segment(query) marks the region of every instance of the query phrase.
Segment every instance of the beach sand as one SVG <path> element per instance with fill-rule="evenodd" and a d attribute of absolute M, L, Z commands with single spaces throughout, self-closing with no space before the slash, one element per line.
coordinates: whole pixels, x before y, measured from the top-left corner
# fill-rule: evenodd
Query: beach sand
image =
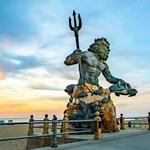
<path fill-rule="evenodd" d="M 13 125 L 9 126 L 0 126 L 0 138 L 14 137 L 19 136 L 24 136 L 28 134 L 28 125 Z M 7 141 L 3 142 L 0 141 L 0 150 L 25 150 L 26 148 L 27 140 L 25 139 L 22 139 L 20 140 Z"/>

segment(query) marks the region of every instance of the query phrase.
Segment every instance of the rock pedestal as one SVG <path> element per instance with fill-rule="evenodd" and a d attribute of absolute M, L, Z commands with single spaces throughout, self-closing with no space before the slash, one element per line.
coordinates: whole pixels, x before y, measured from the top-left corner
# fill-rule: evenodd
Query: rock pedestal
<path fill-rule="evenodd" d="M 103 134 L 105 132 L 114 132 L 118 131 L 116 117 L 116 109 L 111 99 L 110 101 L 102 105 L 102 111 L 104 112 L 104 116 L 102 118 L 102 130 Z"/>
<path fill-rule="evenodd" d="M 86 85 L 78 86 L 80 85 L 74 86 L 71 87 L 73 88 L 69 90 L 65 90 L 70 96 L 71 102 L 67 104 L 67 108 L 64 112 L 68 114 L 68 118 L 71 120 L 88 119 L 94 119 L 96 110 L 97 111 L 99 111 L 100 115 L 100 116 L 102 119 L 102 132 L 114 132 L 118 131 L 116 120 L 116 109 L 110 97 L 110 90 L 108 89 L 104 89 L 100 86 L 98 86 L 90 84 L 84 84 Z M 85 124 L 79 123 L 81 124 L 76 124 L 73 126 L 78 127 L 88 127 L 91 125 L 83 123 Z"/>

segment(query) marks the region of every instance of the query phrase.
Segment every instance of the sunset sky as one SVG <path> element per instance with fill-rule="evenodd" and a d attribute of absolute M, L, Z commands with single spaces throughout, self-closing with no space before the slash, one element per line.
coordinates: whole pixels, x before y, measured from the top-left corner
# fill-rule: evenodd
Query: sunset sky
<path fill-rule="evenodd" d="M 116 77 L 121 78 L 130 83 L 132 87 L 138 90 L 137 96 L 130 98 L 126 96 L 117 97 L 113 95 L 111 95 L 117 109 L 117 114 L 123 113 L 127 116 L 145 116 L 150 109 L 150 28 L 150 8 L 149 10 L 150 1 L 142 0 L 127 0 L 123 1 L 119 0 L 77 0 L 73 1 L 67 0 L 0 0 L 0 118 L 5 117 L 27 117 L 31 114 L 33 114 L 37 117 L 41 117 L 47 113 L 51 116 L 54 114 L 61 117 L 68 101 L 68 96 L 64 91 L 65 87 L 69 84 L 73 83 L 76 84 L 79 76 L 77 65 L 66 67 L 63 62 L 66 56 L 72 52 L 75 48 L 75 42 L 73 32 L 71 32 L 68 26 L 68 17 L 72 15 L 72 11 L 80 12 L 83 24 L 80 34 L 80 46 L 83 51 L 87 50 L 88 46 L 92 43 L 94 39 L 102 36 L 107 38 L 111 45 L 110 46 L 111 52 L 108 60 L 108 64 L 112 73 Z M 105 88 L 109 87 L 110 84 L 105 81 L 104 77 L 99 77 L 99 83 Z"/>

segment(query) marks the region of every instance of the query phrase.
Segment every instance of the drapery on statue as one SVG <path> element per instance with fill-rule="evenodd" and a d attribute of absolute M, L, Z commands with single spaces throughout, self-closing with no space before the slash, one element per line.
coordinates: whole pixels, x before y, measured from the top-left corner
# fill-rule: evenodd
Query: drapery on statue
<path fill-rule="evenodd" d="M 117 96 L 122 95 L 134 96 L 137 92 L 136 89 L 132 89 L 129 83 L 121 79 L 117 78 L 112 75 L 106 62 L 108 58 L 110 50 L 110 45 L 106 38 L 99 38 L 95 39 L 93 44 L 90 45 L 87 51 L 81 51 L 79 48 L 79 42 L 78 35 L 76 32 L 75 34 L 77 45 L 77 49 L 65 59 L 64 63 L 69 66 L 70 65 L 79 64 L 79 68 L 80 76 L 77 86 L 72 84 L 67 86 L 65 90 L 70 96 L 68 107 L 66 111 L 69 115 L 70 119 L 93 119 L 96 111 L 99 111 L 102 118 L 102 128 L 103 132 L 114 132 L 118 130 L 117 128 L 116 117 L 116 110 L 110 97 L 110 93 L 115 93 Z M 108 82 L 112 84 L 108 89 L 104 89 L 99 85 L 99 81 L 98 79 L 101 74 L 103 74 L 103 75 Z M 75 26 L 71 28 L 73 31 L 78 32 L 76 23 L 75 12 L 73 12 Z M 87 124 L 78 124 L 80 123 L 73 125 L 79 127 L 85 127 L 89 125 Z M 71 19 L 69 19 L 69 24 L 71 27 Z M 81 24 L 81 19 L 79 15 L 80 21 L 79 19 L 79 24 Z M 73 29 L 76 28 L 75 30 Z"/>

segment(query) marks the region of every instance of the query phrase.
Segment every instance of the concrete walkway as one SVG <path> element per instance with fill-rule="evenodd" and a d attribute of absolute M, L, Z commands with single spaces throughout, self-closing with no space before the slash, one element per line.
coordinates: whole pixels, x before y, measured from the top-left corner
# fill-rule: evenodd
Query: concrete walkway
<path fill-rule="evenodd" d="M 44 148 L 33 149 L 36 150 L 74 150 L 150 150 L 150 131 L 138 130 L 127 130 L 116 133 L 112 133 L 106 134 L 105 133 L 103 139 L 99 141 L 91 140 L 93 136 L 94 135 L 79 135 L 81 136 L 76 135 L 76 137 L 87 137 L 88 140 L 86 141 L 73 143 L 60 145 L 59 144 L 57 148 L 46 147 Z"/>

